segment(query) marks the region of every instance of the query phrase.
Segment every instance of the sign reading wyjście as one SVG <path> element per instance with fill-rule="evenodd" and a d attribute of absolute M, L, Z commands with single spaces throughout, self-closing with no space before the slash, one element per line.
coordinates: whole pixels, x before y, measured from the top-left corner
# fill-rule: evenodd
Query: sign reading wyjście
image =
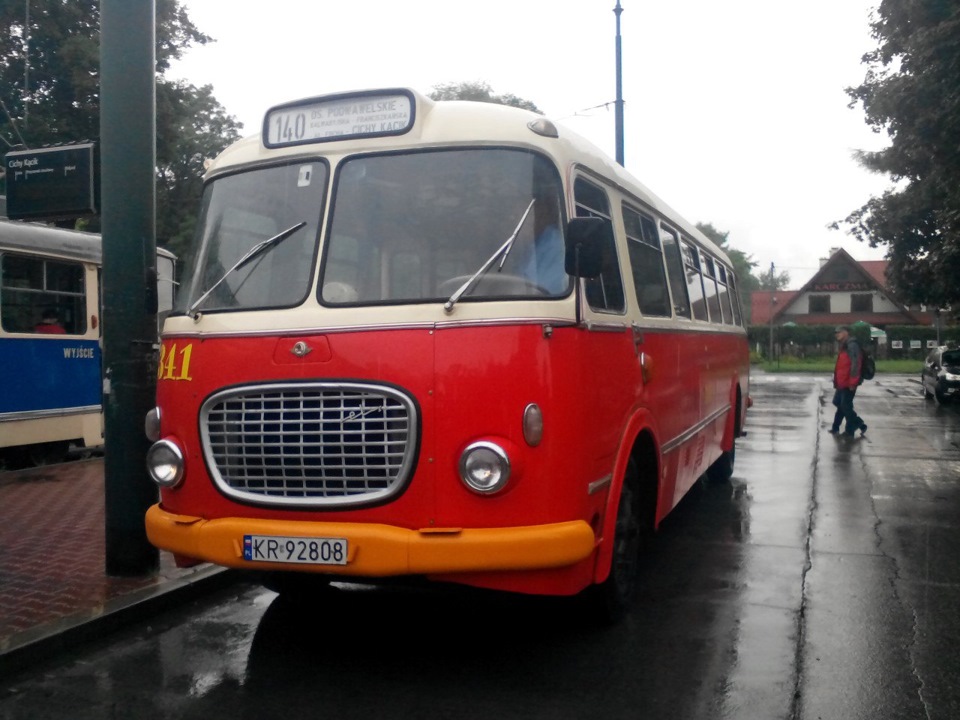
<path fill-rule="evenodd" d="M 6 174 L 7 216 L 12 219 L 61 219 L 96 214 L 99 210 L 99 196 L 96 148 L 94 142 L 33 150 L 20 150 L 7 153 L 4 159 L 4 167 Z"/>

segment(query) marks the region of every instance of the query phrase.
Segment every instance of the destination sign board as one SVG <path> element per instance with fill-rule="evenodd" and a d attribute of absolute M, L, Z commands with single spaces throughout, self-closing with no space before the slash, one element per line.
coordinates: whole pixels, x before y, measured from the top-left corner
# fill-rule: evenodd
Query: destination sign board
<path fill-rule="evenodd" d="M 7 216 L 12 219 L 62 219 L 96 214 L 99 210 L 99 199 L 96 148 L 94 142 L 74 145 L 8 152 L 4 158 L 7 192 Z"/>
<path fill-rule="evenodd" d="M 404 90 L 387 90 L 313 98 L 272 108 L 265 115 L 262 133 L 264 146 L 272 148 L 360 137 L 373 137 L 403 134 L 411 128 L 414 120 L 415 102 L 412 94 Z"/>

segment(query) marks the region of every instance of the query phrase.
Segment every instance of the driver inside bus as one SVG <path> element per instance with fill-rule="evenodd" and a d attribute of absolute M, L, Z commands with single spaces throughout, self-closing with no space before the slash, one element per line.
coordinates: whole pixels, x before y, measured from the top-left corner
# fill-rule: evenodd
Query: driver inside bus
<path fill-rule="evenodd" d="M 548 191 L 540 191 L 537 195 L 533 209 L 534 221 L 534 239 L 532 247 L 528 246 L 526 254 L 520 265 L 521 273 L 533 283 L 553 295 L 563 294 L 569 286 L 569 279 L 564 268 L 565 248 L 557 195 Z"/>

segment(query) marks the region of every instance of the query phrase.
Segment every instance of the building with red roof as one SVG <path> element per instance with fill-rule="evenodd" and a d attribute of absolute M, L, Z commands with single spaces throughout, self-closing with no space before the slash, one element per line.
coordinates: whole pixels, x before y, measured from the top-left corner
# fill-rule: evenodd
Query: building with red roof
<path fill-rule="evenodd" d="M 751 294 L 751 325 L 780 325 L 790 322 L 800 325 L 848 325 L 861 321 L 882 329 L 891 325 L 933 325 L 934 316 L 924 308 L 911 307 L 899 300 L 889 287 L 886 278 L 887 261 L 856 261 L 844 249 L 837 249 L 823 262 L 815 275 L 799 290 L 777 291 L 756 291 Z"/>

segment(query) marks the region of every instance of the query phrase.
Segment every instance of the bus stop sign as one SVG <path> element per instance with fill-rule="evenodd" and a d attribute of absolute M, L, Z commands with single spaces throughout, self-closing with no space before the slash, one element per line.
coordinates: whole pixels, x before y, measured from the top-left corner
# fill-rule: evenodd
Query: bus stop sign
<path fill-rule="evenodd" d="M 79 144 L 32 150 L 13 151 L 6 154 L 4 162 L 7 187 L 7 216 L 11 219 L 64 219 L 96 214 L 99 210 L 99 189 L 96 147 L 94 143 Z"/>

